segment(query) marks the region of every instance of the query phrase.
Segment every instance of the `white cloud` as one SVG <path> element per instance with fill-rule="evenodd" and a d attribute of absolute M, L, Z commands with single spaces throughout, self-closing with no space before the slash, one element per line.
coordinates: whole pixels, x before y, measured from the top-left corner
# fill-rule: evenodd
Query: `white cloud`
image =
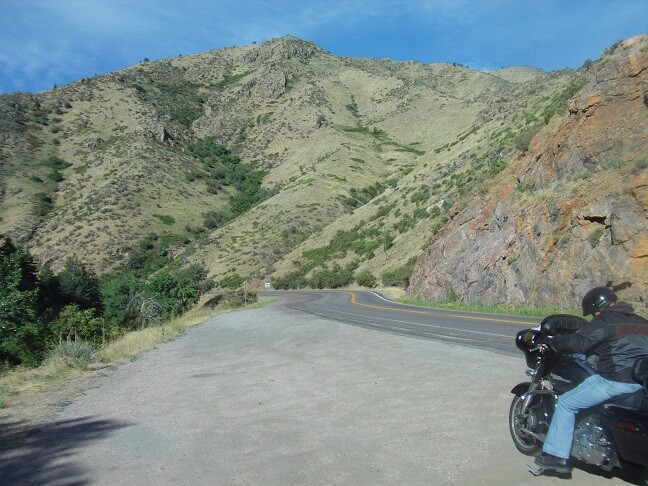
<path fill-rule="evenodd" d="M 110 1 L 90 0 L 59 0 L 51 2 L 39 2 L 43 7 L 44 13 L 59 22 L 60 27 L 78 32 L 79 34 L 98 37 L 129 38 L 134 35 L 141 36 L 153 31 L 155 26 L 156 2 L 146 1 L 126 1 L 114 0 Z"/>
<path fill-rule="evenodd" d="M 416 59 L 426 62 L 441 61 L 470 63 L 476 66 L 546 63 L 550 60 L 568 65 L 566 59 L 594 57 L 584 50 L 594 45 L 601 50 L 608 44 L 625 37 L 624 26 L 646 17 L 648 2 L 641 0 L 596 0 L 585 2 L 566 2 L 559 0 L 289 0 L 119 0 L 4 0 L 0 20 L 0 91 L 19 89 L 43 89 L 84 77 L 124 68 L 142 60 L 196 53 L 233 45 L 246 45 L 289 34 L 314 41 L 337 54 Z M 575 49 L 556 51 L 557 43 L 568 44 Z"/>

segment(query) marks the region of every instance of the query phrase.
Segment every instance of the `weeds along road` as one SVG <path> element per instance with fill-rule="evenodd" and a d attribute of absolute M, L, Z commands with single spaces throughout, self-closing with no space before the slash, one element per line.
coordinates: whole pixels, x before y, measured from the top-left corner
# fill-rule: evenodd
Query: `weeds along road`
<path fill-rule="evenodd" d="M 508 433 L 507 418 L 512 386 L 526 378 L 523 358 L 508 352 L 411 335 L 368 328 L 365 315 L 361 327 L 298 310 L 305 300 L 293 295 L 266 307 L 218 316 L 97 380 L 91 388 L 58 413 L 54 422 L 20 440 L 20 447 L 3 442 L 0 448 L 0 484 L 97 485 L 159 484 L 166 485 L 379 485 L 460 484 L 545 485 L 565 483 L 557 477 L 532 477 L 525 468 L 532 460 L 516 452 Z M 619 480 L 595 476 L 576 469 L 570 485 L 624 484 Z M 310 305 L 320 306 L 322 299 L 310 294 Z M 512 340 L 518 323 L 507 326 Z M 356 302 L 379 306 L 356 295 Z M 337 293 L 351 303 L 351 295 Z M 382 315 L 386 310 L 366 307 Z M 440 324 L 428 316 L 424 321 Z"/>

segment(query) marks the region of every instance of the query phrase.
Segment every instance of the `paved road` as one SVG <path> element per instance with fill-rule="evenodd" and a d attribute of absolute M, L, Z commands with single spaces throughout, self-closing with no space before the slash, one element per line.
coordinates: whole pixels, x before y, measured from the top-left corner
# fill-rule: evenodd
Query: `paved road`
<path fill-rule="evenodd" d="M 389 300 L 376 292 L 366 291 L 339 291 L 313 290 L 315 291 L 264 292 L 263 295 L 278 296 L 285 301 L 293 308 L 302 310 L 325 318 L 376 329 L 420 337 L 430 338 L 519 355 L 519 351 L 511 338 L 517 331 L 537 325 L 541 319 L 504 315 L 499 315 L 452 311 L 443 309 L 435 309 L 397 303 Z"/>
<path fill-rule="evenodd" d="M 160 484 L 165 485 L 455 485 L 543 485 L 566 484 L 556 477 L 532 478 L 525 469 L 529 459 L 517 453 L 508 435 L 507 416 L 511 385 L 525 378 L 523 358 L 470 347 L 374 330 L 313 316 L 279 302 L 265 308 L 222 315 L 188 331 L 182 338 L 166 344 L 104 377 L 57 415 L 55 422 L 23 440 L 21 448 L 2 447 L 0 451 L 0 484 L 100 485 Z M 576 470 L 569 485 L 611 485 L 624 483 Z"/>

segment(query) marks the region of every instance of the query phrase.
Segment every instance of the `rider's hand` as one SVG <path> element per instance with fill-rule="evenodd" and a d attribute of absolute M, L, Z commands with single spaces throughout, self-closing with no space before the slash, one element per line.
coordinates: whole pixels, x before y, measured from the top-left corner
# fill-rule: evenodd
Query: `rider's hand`
<path fill-rule="evenodd" d="M 554 349 L 553 342 L 553 338 L 551 337 L 543 337 L 538 341 L 539 349 L 540 353 L 544 353 L 552 349 Z"/>

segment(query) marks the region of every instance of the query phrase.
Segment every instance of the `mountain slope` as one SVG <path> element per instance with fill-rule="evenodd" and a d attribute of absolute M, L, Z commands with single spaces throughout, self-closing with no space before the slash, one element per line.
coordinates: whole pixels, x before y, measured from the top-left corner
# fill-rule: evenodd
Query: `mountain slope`
<path fill-rule="evenodd" d="M 413 289 L 433 296 L 447 295 L 426 276 L 431 261 L 421 256 L 434 234 L 431 248 L 459 247 L 453 229 L 464 215 L 492 200 L 491 189 L 510 186 L 508 167 L 516 173 L 525 159 L 535 181 L 551 176 L 544 159 L 536 159 L 538 137 L 523 158 L 533 134 L 559 131 L 569 98 L 603 71 L 601 64 L 622 62 L 626 47 L 609 53 L 583 73 L 568 71 L 549 73 L 521 67 L 482 73 L 452 65 L 336 57 L 314 45 L 290 36 L 260 44 L 141 64 L 110 75 L 86 79 L 58 89 L 32 95 L 19 93 L 0 97 L 0 231 L 29 246 L 42 263 L 51 262 L 56 269 L 72 254 L 104 273 L 124 263 L 152 233 L 165 242 L 160 251 L 183 262 L 202 262 L 217 280 L 234 274 L 249 279 L 279 278 L 297 274 L 307 277 L 342 267 L 376 276 L 409 267 L 413 259 L 420 258 Z M 192 148 L 203 139 L 226 145 L 247 169 L 263 174 L 262 201 L 246 213 L 233 213 L 232 204 L 241 189 L 215 178 L 221 163 L 198 157 Z M 458 296 L 480 300 L 542 300 L 537 293 L 463 292 L 452 273 L 474 250 L 464 246 L 453 266 L 438 266 Z M 511 193 L 510 211 L 523 210 L 519 198 L 529 197 L 531 178 L 521 183 L 528 192 Z M 621 165 L 631 161 L 635 148 L 618 160 Z M 626 137 L 624 131 L 617 131 L 615 141 Z M 641 41 L 632 51 L 644 52 Z M 597 123 L 608 124 L 604 116 Z"/>

